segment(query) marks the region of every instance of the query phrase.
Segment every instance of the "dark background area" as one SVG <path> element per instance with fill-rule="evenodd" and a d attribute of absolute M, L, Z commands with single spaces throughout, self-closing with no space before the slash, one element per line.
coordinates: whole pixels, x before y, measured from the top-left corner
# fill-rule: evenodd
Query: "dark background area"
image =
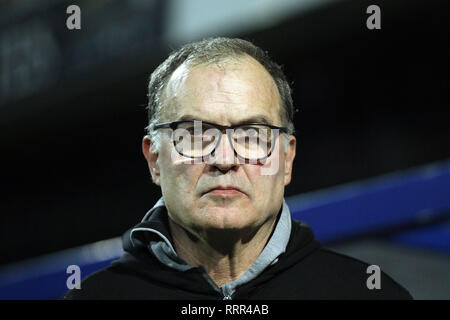
<path fill-rule="evenodd" d="M 298 144 L 292 183 L 285 191 L 288 196 L 337 185 L 450 158 L 450 140 L 449 21 L 450 5 L 448 1 L 339 1 L 327 6 L 293 16 L 272 27 L 233 35 L 249 39 L 269 52 L 276 61 L 284 66 L 286 73 L 293 84 L 295 105 L 298 110 L 295 116 Z M 0 100 L 1 185 L 0 220 L 0 265 L 120 235 L 139 221 L 161 195 L 159 188 L 152 184 L 145 160 L 141 153 L 141 141 L 147 121 L 145 109 L 148 77 L 155 67 L 162 62 L 172 48 L 160 36 L 165 2 L 154 1 L 155 18 L 149 27 L 151 42 L 92 63 L 76 65 L 69 58 L 86 62 L 90 55 L 102 56 L 88 41 L 82 53 L 69 44 L 82 40 L 82 35 L 91 32 L 97 25 L 85 26 L 79 31 L 60 30 L 53 35 L 63 49 L 54 81 L 24 95 L 11 95 Z M 29 13 L 13 20 L 2 17 L 1 24 L 3 40 L 11 28 L 31 19 L 35 14 L 52 26 L 65 23 L 66 15 L 54 15 L 58 10 L 63 13 L 67 3 L 58 7 Z M 365 8 L 371 4 L 379 4 L 382 12 L 382 30 L 367 30 Z M 2 66 L 4 76 L 6 63 L 4 59 Z"/>

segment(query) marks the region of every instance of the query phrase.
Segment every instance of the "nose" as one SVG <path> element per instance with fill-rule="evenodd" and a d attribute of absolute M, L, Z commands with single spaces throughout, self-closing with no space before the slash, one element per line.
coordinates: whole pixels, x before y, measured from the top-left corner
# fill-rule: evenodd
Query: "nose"
<path fill-rule="evenodd" d="M 238 163 L 235 156 L 234 150 L 228 138 L 226 133 L 222 133 L 221 139 L 219 143 L 209 159 L 207 163 L 211 165 L 216 166 L 219 170 L 223 171 L 227 171 L 236 166 Z"/>

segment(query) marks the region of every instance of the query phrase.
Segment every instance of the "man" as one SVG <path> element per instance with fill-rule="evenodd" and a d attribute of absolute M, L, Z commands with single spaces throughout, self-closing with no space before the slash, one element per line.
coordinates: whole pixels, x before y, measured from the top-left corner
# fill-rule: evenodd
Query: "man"
<path fill-rule="evenodd" d="M 284 187 L 290 183 L 296 146 L 293 121 L 293 106 L 289 84 L 279 66 L 270 60 L 266 53 L 249 42 L 238 39 L 216 38 L 186 45 L 174 53 L 153 72 L 149 85 L 149 118 L 148 135 L 143 138 L 142 148 L 154 183 L 161 187 L 162 197 L 137 226 L 126 232 L 123 238 L 125 254 L 109 267 L 90 276 L 82 282 L 80 290 L 71 290 L 65 295 L 66 299 L 411 299 L 409 293 L 385 274 L 381 274 L 381 289 L 370 290 L 367 286 L 367 264 L 323 248 L 315 239 L 308 225 L 292 219 L 284 197 Z"/>

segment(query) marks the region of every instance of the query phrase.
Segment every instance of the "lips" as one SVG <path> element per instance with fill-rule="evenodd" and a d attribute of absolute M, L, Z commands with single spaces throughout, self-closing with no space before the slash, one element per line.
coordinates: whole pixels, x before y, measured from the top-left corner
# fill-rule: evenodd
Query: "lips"
<path fill-rule="evenodd" d="M 203 194 L 205 194 L 213 192 L 216 193 L 228 194 L 239 193 L 243 193 L 238 187 L 230 186 L 217 186 L 208 190 Z"/>

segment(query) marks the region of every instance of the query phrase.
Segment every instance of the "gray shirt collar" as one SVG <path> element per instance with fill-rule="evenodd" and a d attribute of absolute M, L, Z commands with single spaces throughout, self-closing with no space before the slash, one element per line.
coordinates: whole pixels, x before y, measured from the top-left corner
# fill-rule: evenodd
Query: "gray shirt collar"
<path fill-rule="evenodd" d="M 290 211 L 284 199 L 283 201 L 281 214 L 273 233 L 267 244 L 261 253 L 252 265 L 237 279 L 222 286 L 221 289 L 224 295 L 228 296 L 232 294 L 238 286 L 245 284 L 255 278 L 269 266 L 276 263 L 280 255 L 285 252 L 290 237 L 291 229 L 291 218 Z M 136 228 L 131 231 L 130 238 L 133 243 L 133 231 L 147 231 L 159 235 L 161 239 L 158 241 L 151 241 L 149 245 L 149 250 L 159 261 L 165 265 L 180 271 L 185 271 L 191 268 L 185 261 L 178 256 L 168 238 L 163 235 L 157 230 L 149 228 Z M 151 210 L 149 210 L 142 220 L 142 222 L 148 220 L 154 210 L 159 207 L 165 207 L 163 198 L 161 197 Z"/>

